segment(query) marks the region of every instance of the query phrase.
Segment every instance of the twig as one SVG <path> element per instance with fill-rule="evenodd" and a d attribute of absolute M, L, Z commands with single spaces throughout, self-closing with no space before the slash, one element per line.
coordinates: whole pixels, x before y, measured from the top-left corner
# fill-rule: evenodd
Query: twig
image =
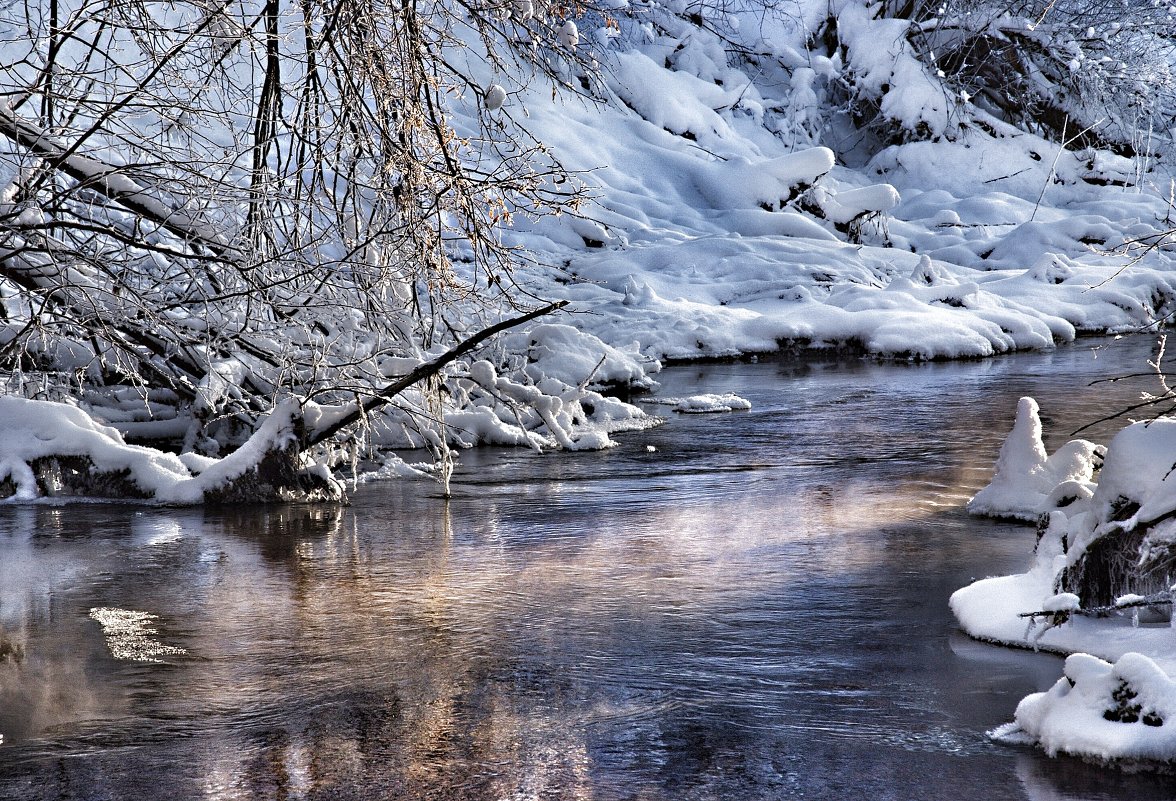
<path fill-rule="evenodd" d="M 1134 608 L 1149 608 L 1173 603 L 1173 595 L 1171 591 L 1165 590 L 1143 597 L 1122 603 L 1105 606 L 1065 610 L 1062 614 L 1092 617 L 1104 617 L 1114 612 Z M 1042 611 L 1019 613 L 1017 617 L 1026 618 L 1051 617 L 1059 615 L 1058 611 Z"/>

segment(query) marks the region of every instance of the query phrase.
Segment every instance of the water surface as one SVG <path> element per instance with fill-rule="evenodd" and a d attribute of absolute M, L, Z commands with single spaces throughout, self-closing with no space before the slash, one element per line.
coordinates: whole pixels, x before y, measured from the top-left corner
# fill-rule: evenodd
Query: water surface
<path fill-rule="evenodd" d="M 425 481 L 365 485 L 347 509 L 292 507 L 175 510 L 108 505 L 0 506 L 0 798 L 421 799 L 1169 799 L 1172 777 L 1129 776 L 988 741 L 984 731 L 1011 719 L 1017 700 L 1059 678 L 1059 658 L 985 646 L 961 636 L 946 606 L 950 593 L 974 578 L 1023 569 L 1034 535 L 1027 527 L 969 518 L 961 506 L 985 481 L 1021 394 L 1038 398 L 1053 449 L 1075 428 L 1135 399 L 1146 383 L 1087 386 L 1094 379 L 1144 368 L 1151 342 L 1134 338 L 964 364 L 784 361 L 674 368 L 661 375 L 664 395 L 731 391 L 753 401 L 751 412 L 676 417 L 603 453 L 540 455 L 496 448 L 463 454 L 449 504 Z M 1118 424 L 1103 424 L 1086 435 L 1105 442 Z"/>

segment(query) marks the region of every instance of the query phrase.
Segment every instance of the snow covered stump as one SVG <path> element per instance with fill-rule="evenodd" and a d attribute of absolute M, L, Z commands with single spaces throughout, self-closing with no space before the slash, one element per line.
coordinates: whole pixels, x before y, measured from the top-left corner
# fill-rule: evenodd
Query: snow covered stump
<path fill-rule="evenodd" d="M 1008 517 L 1035 522 L 1051 510 L 1064 507 L 1077 500 L 1090 498 L 1093 493 L 1093 473 L 1102 463 L 1106 448 L 1085 440 L 1071 440 L 1050 457 L 1044 448 L 1038 403 L 1032 398 L 1024 397 L 1019 400 L 1014 427 L 1001 447 L 992 481 L 970 500 L 967 508 L 971 513 L 999 517 Z"/>

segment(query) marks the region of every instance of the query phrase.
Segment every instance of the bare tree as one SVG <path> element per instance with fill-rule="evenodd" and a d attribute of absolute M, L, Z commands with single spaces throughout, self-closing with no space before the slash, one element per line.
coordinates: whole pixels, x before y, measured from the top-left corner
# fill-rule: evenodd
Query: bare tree
<path fill-rule="evenodd" d="M 174 418 L 173 424 L 137 429 L 183 437 L 184 449 L 214 449 L 248 432 L 281 393 L 334 404 L 379 396 L 407 359 L 420 363 L 494 321 L 541 306 L 511 282 L 511 254 L 496 230 L 513 212 L 552 213 L 575 207 L 579 191 L 547 152 L 494 108 L 467 69 L 446 58 L 463 41 L 500 69 L 544 71 L 565 82 L 587 69 L 559 35 L 562 17 L 537 16 L 531 2 L 496 7 L 470 3 L 291 0 L 33 0 L 0 5 L 0 130 L 9 145 L 0 149 L 0 367 L 10 375 L 11 391 L 81 395 L 129 421 Z M 480 133 L 459 135 L 447 111 L 454 95 L 481 105 Z M 556 50 L 569 71 L 535 55 Z"/>

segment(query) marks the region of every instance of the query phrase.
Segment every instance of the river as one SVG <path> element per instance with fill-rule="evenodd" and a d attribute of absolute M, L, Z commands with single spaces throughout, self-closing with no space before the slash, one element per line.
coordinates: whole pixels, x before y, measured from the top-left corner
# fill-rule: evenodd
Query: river
<path fill-rule="evenodd" d="M 969 517 L 961 506 L 985 482 L 1020 395 L 1038 398 L 1051 450 L 1079 426 L 1136 399 L 1148 381 L 1088 386 L 1095 379 L 1144 369 L 1152 340 L 1130 337 L 974 362 L 919 364 L 813 359 L 675 367 L 660 375 L 663 396 L 732 391 L 753 402 L 750 412 L 674 416 L 660 428 L 620 437 L 621 445 L 607 452 L 541 455 L 503 448 L 464 452 L 446 504 L 430 481 L 393 481 L 364 485 L 346 509 L 304 507 L 168 509 L 103 504 L 0 506 L 0 799 L 636 799 L 985 799 L 1171 799 L 1173 778 L 1120 773 L 989 741 L 984 732 L 1011 719 L 1017 700 L 1058 680 L 1060 658 L 982 645 L 961 635 L 946 605 L 949 594 L 974 578 L 1017 571 L 1027 565 L 1034 538 L 1028 527 Z M 1104 442 L 1120 424 L 1108 422 L 1084 435 Z"/>

